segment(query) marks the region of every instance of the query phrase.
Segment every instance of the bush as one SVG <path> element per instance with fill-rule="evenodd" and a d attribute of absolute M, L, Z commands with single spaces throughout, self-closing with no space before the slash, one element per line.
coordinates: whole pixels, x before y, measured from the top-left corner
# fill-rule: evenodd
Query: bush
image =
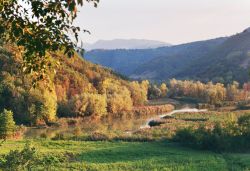
<path fill-rule="evenodd" d="M 0 168 L 7 171 L 13 171 L 24 170 L 26 169 L 31 170 L 31 168 L 37 164 L 36 149 L 31 147 L 29 143 L 27 143 L 23 149 L 24 150 L 19 151 L 17 150 L 11 151 L 0 160 L 2 160 L 0 163 Z"/>
<path fill-rule="evenodd" d="M 193 130 L 190 128 L 184 128 L 186 129 L 182 129 L 178 130 L 173 138 L 174 141 L 177 142 L 182 143 L 180 144 L 190 145 L 196 142 L 196 138 L 194 134 L 193 135 Z"/>
<path fill-rule="evenodd" d="M 106 141 L 110 140 L 110 137 L 107 135 L 103 133 L 95 132 L 91 134 L 85 139 L 88 141 Z"/>
<path fill-rule="evenodd" d="M 66 138 L 64 134 L 62 133 L 58 133 L 51 139 L 54 140 L 65 140 Z"/>
<path fill-rule="evenodd" d="M 224 151 L 243 151 L 250 150 L 250 143 L 249 145 L 250 137 L 250 116 L 243 116 L 238 119 L 238 122 L 234 122 L 228 123 L 227 124 L 223 126 L 220 124 L 216 124 L 214 128 L 212 129 L 208 129 L 203 126 L 199 127 L 198 129 L 188 128 L 178 130 L 173 138 L 174 141 L 189 146 L 200 149 L 210 150 L 219 152 Z"/>
<path fill-rule="evenodd" d="M 43 157 L 39 162 L 39 164 L 43 166 L 46 170 L 49 170 L 55 166 L 61 163 L 67 162 L 66 161 L 66 157 L 63 155 L 56 155 L 58 156 L 51 154 L 45 154 L 47 155 Z"/>

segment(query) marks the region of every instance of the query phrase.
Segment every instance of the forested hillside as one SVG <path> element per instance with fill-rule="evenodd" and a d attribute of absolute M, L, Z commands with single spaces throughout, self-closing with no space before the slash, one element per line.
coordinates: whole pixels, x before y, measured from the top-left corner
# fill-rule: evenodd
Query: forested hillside
<path fill-rule="evenodd" d="M 226 40 L 226 38 L 217 38 L 219 39 L 189 43 L 175 46 L 158 48 L 156 49 L 127 50 L 94 50 L 86 53 L 85 58 L 90 61 L 100 64 L 104 66 L 109 67 L 120 73 L 133 78 L 137 78 L 141 79 L 144 78 L 162 80 L 170 77 L 187 65 L 191 63 L 195 60 L 203 56 Z"/>
<path fill-rule="evenodd" d="M 176 78 L 183 78 L 198 79 L 206 81 L 209 80 L 219 81 L 225 83 L 235 80 L 241 83 L 249 81 L 249 76 L 250 56 L 249 51 L 250 53 L 250 34 L 249 30 L 245 30 L 245 31 L 239 34 L 232 36 L 222 44 L 205 56 L 194 62 L 189 66 L 180 72 L 176 74 Z"/>
<path fill-rule="evenodd" d="M 51 65 L 55 67 L 57 64 L 56 73 L 52 68 L 48 74 L 48 78 L 38 82 L 37 86 L 33 89 L 33 81 L 31 76 L 23 73 L 21 67 L 22 63 L 22 59 L 15 47 L 11 46 L 0 47 L 0 110 L 7 109 L 13 111 L 15 120 L 18 124 L 27 124 L 32 125 L 46 122 L 47 123 L 54 121 L 58 117 L 69 117 L 90 116 L 99 117 L 107 115 L 120 115 L 132 110 L 133 105 L 142 105 L 147 99 L 147 90 L 148 82 L 144 82 L 141 84 L 137 82 L 130 82 L 123 80 L 117 75 L 110 70 L 88 62 L 82 59 L 76 55 L 72 58 L 65 57 L 64 53 L 55 53 L 51 59 Z"/>
<path fill-rule="evenodd" d="M 227 38 L 220 38 L 211 40 L 196 42 L 180 45 L 155 49 L 135 50 L 101 50 L 91 51 L 86 54 L 86 59 L 91 61 L 111 68 L 134 79 L 146 79 L 159 81 L 171 79 L 171 78 L 200 80 L 206 82 L 211 80 L 215 82 L 230 83 L 233 81 L 237 81 L 243 83 L 248 81 L 248 72 L 250 64 L 250 58 L 249 54 L 250 46 L 250 34 L 249 30 L 245 30 L 245 31 Z"/>
<path fill-rule="evenodd" d="M 223 43 L 226 39 L 227 38 L 217 38 L 219 39 L 215 39 L 204 41 L 195 42 L 181 45 L 170 47 L 165 53 L 160 56 L 156 56 L 156 57 L 140 66 L 134 71 L 132 75 L 129 75 L 133 78 L 138 79 L 143 79 L 145 78 L 153 80 L 165 80 L 173 78 L 180 78 L 175 75 L 181 71 L 185 70 L 186 67 L 190 65 L 196 61 L 198 61 L 205 56 L 211 51 L 213 50 Z"/>

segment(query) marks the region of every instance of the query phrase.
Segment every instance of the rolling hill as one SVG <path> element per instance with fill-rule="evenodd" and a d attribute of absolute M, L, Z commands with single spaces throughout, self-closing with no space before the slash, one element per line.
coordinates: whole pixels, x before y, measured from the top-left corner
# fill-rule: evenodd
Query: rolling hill
<path fill-rule="evenodd" d="M 250 55 L 250 30 L 248 29 L 243 32 L 239 34 L 232 36 L 214 50 L 202 58 L 193 62 L 192 64 L 188 66 L 180 72 L 175 75 L 178 78 L 186 78 L 184 77 L 194 78 L 206 81 L 209 80 L 224 82 L 226 83 L 232 80 L 236 80 L 241 83 L 245 82 L 249 80 Z"/>
<path fill-rule="evenodd" d="M 47 123 L 53 121 L 58 117 L 69 117 L 92 116 L 116 115 L 132 110 L 133 105 L 137 105 L 138 101 L 135 97 L 147 89 L 140 85 L 142 84 L 130 82 L 111 70 L 89 62 L 83 59 L 76 54 L 73 58 L 69 58 L 62 52 L 53 53 L 50 60 L 53 68 L 49 69 L 44 79 L 40 80 L 35 88 L 33 87 L 34 75 L 26 74 L 22 72 L 22 67 L 23 61 L 19 50 L 13 45 L 0 46 L 0 110 L 7 109 L 13 111 L 15 122 L 19 124 L 32 125 L 40 124 L 45 122 Z M 146 96 L 145 98 L 141 98 L 143 104 L 146 100 Z"/>
<path fill-rule="evenodd" d="M 84 58 L 94 63 L 99 64 L 103 66 L 111 68 L 115 71 L 127 76 L 131 75 L 137 68 L 146 62 L 151 60 L 157 56 L 159 56 L 163 55 L 167 53 L 168 47 L 162 47 L 164 48 L 150 49 L 136 49 L 128 50 L 124 49 L 114 50 L 94 50 L 90 51 L 85 54 Z"/>
<path fill-rule="evenodd" d="M 204 81 L 206 82 L 211 80 L 217 82 L 228 83 L 235 80 L 241 83 L 249 81 L 248 71 L 250 64 L 250 30 L 247 29 L 242 32 L 229 37 L 224 37 L 210 40 L 200 41 L 184 44 L 169 47 L 165 47 L 153 49 L 127 50 L 99 50 L 91 51 L 86 53 L 86 59 L 110 68 L 133 79 L 147 79 L 157 81 L 167 80 L 172 78 L 183 79 L 191 79 Z"/>
<path fill-rule="evenodd" d="M 87 52 L 84 57 L 91 62 L 95 63 L 111 68 L 117 72 L 135 79 L 140 79 L 144 78 L 151 79 L 160 79 L 164 73 L 165 74 L 164 79 L 172 74 L 182 67 L 203 55 L 204 55 L 213 49 L 226 40 L 226 38 L 220 38 L 216 39 L 210 40 L 190 43 L 174 46 L 168 47 L 164 47 L 153 49 L 127 50 L 123 49 L 117 50 L 95 50 Z"/>
<path fill-rule="evenodd" d="M 167 80 L 167 79 L 176 77 L 176 73 L 180 72 L 188 66 L 192 64 L 196 61 L 198 61 L 204 56 L 221 44 L 227 39 L 225 38 L 220 38 L 216 39 L 208 40 L 204 41 L 200 41 L 186 44 L 170 47 L 166 53 L 160 56 L 157 56 L 149 61 L 138 67 L 130 76 L 131 78 L 138 79 L 162 80 Z"/>

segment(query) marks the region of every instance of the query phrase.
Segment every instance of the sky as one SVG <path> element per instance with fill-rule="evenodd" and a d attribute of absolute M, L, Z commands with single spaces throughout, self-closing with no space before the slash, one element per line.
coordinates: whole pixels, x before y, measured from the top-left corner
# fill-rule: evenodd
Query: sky
<path fill-rule="evenodd" d="M 178 44 L 207 39 L 225 36 L 229 36 L 240 32 L 249 27 L 250 27 L 250 0 L 100 0 L 99 7 L 95 8 L 90 4 L 86 4 L 79 9 L 78 17 L 75 24 L 90 31 L 92 35 L 84 34 L 80 34 L 83 41 L 88 43 L 92 43 L 98 40 L 110 40 L 120 38 L 125 39 L 129 39 L 133 38 L 140 39 L 158 40 L 173 44 Z"/>

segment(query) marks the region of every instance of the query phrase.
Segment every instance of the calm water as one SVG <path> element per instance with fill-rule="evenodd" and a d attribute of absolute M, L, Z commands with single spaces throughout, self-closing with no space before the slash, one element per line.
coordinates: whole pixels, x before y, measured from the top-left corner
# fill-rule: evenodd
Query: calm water
<path fill-rule="evenodd" d="M 185 103 L 181 103 L 177 101 L 173 100 L 171 100 L 175 102 L 173 104 L 180 110 L 175 110 L 171 112 L 158 115 L 138 116 L 131 117 L 127 118 L 118 118 L 116 119 L 108 118 L 97 121 L 90 118 L 78 119 L 77 118 L 77 123 L 76 125 L 72 124 L 68 124 L 69 119 L 60 119 L 59 121 L 60 125 L 58 126 L 54 126 L 46 128 L 27 128 L 27 129 L 24 133 L 24 137 L 27 138 L 34 138 L 41 137 L 43 134 L 50 138 L 55 136 L 57 134 L 71 135 L 77 132 L 86 133 L 86 134 L 96 132 L 102 132 L 125 133 L 130 133 L 130 132 L 149 127 L 148 124 L 151 120 L 159 119 L 167 115 L 171 115 L 175 113 L 182 112 L 199 112 L 199 110 L 198 109 L 194 109 L 194 105 Z M 166 104 L 166 100 L 164 100 L 162 104 Z M 159 105 L 158 103 L 162 103 L 156 101 L 156 104 Z M 74 120 L 76 119 L 71 119 Z"/>
<path fill-rule="evenodd" d="M 47 137 L 53 137 L 57 134 L 61 134 L 62 133 L 65 135 L 70 134 L 74 134 L 75 132 L 80 130 L 81 133 L 85 133 L 102 132 L 108 132 L 121 133 L 128 132 L 140 129 L 140 127 L 146 123 L 148 119 L 149 118 L 156 117 L 156 115 L 152 115 L 148 116 L 138 117 L 126 118 L 122 118 L 114 119 L 108 118 L 97 121 L 93 121 L 93 119 L 87 119 L 89 118 L 82 119 L 78 119 L 76 125 L 67 123 L 66 119 L 62 119 L 58 121 L 62 124 L 59 126 L 54 126 L 46 128 L 29 128 L 25 131 L 24 136 L 24 137 L 29 138 L 37 138 L 41 136 L 42 134 L 46 134 Z M 68 121 L 72 119 L 67 119 Z"/>

